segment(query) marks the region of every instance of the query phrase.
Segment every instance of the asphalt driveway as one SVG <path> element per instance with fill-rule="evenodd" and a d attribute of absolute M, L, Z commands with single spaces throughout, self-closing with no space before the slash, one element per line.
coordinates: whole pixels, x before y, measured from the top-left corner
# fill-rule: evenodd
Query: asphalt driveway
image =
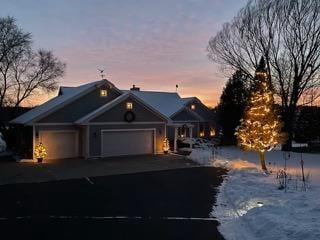
<path fill-rule="evenodd" d="M 171 155 L 165 155 L 148 155 L 130 156 L 116 157 L 97 159 L 68 159 L 56 160 L 42 163 L 28 162 L 0 162 L 0 184 L 24 183 L 41 182 L 67 179 L 82 178 L 96 176 L 116 175 L 118 174 L 133 173 L 162 170 L 193 167 L 197 165 L 183 156 Z"/>
<path fill-rule="evenodd" d="M 218 222 L 209 215 L 215 202 L 216 189 L 222 182 L 225 171 L 219 168 L 207 167 L 196 167 L 140 173 L 57 181 L 39 183 L 0 185 L 0 216 L 1 236 L 5 239 L 205 239 L 223 239 L 217 229 Z"/>

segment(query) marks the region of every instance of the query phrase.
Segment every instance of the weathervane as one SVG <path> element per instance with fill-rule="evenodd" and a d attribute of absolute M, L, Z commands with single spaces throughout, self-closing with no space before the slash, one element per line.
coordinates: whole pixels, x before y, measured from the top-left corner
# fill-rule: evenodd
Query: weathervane
<path fill-rule="evenodd" d="M 99 69 L 97 70 L 101 73 L 100 74 L 101 79 L 104 79 L 105 76 L 104 73 L 105 70 L 103 69 Z"/>

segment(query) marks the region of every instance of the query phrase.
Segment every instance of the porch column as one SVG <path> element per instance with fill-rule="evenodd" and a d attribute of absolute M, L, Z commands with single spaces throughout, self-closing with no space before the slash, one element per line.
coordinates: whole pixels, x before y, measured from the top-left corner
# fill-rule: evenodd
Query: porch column
<path fill-rule="evenodd" d="M 193 137 L 192 134 L 193 132 L 192 127 L 189 126 L 188 128 L 189 130 L 189 138 L 190 142 L 189 146 L 189 150 L 192 151 L 192 147 L 191 138 Z"/>
<path fill-rule="evenodd" d="M 177 152 L 177 144 L 178 132 L 178 128 L 176 127 L 174 127 L 174 152 Z"/>
<path fill-rule="evenodd" d="M 193 138 L 193 127 L 189 127 L 189 137 L 192 138 Z"/>

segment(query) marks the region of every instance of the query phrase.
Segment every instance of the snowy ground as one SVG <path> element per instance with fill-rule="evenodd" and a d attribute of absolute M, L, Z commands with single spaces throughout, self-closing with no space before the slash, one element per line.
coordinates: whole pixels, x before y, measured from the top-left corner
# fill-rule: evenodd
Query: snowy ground
<path fill-rule="evenodd" d="M 244 152 L 235 147 L 223 147 L 213 159 L 209 151 L 194 149 L 190 156 L 191 159 L 203 165 L 221 166 L 230 169 L 229 173 L 220 189 L 220 193 L 217 200 L 217 206 L 214 206 L 212 214 L 217 217 L 221 225 L 219 229 L 226 239 L 226 240 L 243 239 L 249 240 L 254 239 L 269 240 L 277 239 L 286 240 L 313 240 L 320 239 L 320 154 L 303 154 L 302 158 L 304 161 L 306 172 L 310 172 L 310 180 L 307 191 L 302 191 L 303 184 L 300 180 L 300 154 L 292 153 L 288 162 L 288 170 L 292 176 L 288 186 L 287 192 L 278 189 L 279 184 L 275 173 L 284 166 L 283 152 L 279 150 L 268 152 L 266 156 L 266 160 L 273 174 L 267 175 L 260 171 L 260 168 L 257 155 L 253 153 Z"/>

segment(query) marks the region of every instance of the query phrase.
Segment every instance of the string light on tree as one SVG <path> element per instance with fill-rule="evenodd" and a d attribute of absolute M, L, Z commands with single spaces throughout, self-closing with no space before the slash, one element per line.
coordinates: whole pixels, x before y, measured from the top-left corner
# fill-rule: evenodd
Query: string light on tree
<path fill-rule="evenodd" d="M 257 151 L 259 154 L 261 166 L 264 171 L 267 171 L 264 157 L 265 155 L 265 151 L 271 150 L 274 146 L 283 140 L 283 135 L 281 132 L 282 124 L 275 108 L 272 88 L 267 79 L 268 76 L 265 69 L 265 63 L 264 58 L 261 58 L 260 62 L 255 74 L 256 83 L 253 90 L 243 117 L 240 125 L 237 129 L 236 134 L 239 145 L 246 150 Z"/>
<path fill-rule="evenodd" d="M 34 154 L 38 161 L 38 162 L 42 162 L 43 158 L 45 158 L 47 155 L 46 149 L 41 142 L 35 147 L 35 151 Z"/>

